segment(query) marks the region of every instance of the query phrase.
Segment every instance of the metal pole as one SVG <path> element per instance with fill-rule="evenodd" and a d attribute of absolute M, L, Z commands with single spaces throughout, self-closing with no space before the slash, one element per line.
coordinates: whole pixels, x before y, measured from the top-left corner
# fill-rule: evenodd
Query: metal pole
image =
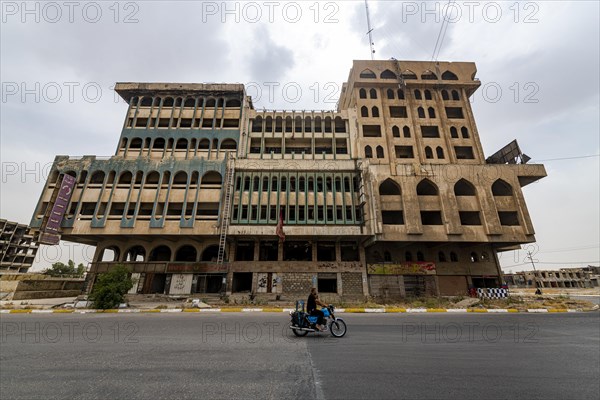
<path fill-rule="evenodd" d="M 537 273 L 534 262 L 532 258 L 532 255 L 530 251 L 528 251 L 527 254 L 529 259 L 530 259 L 534 272 L 534 280 L 536 288 L 536 293 L 539 289 L 539 294 L 542 294 L 541 287 L 538 287 Z"/>

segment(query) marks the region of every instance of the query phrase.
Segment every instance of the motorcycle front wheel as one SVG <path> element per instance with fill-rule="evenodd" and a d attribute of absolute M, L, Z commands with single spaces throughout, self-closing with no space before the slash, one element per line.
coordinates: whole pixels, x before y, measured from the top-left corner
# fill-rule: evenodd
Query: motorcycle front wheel
<path fill-rule="evenodd" d="M 334 321 L 332 321 L 329 328 L 331 333 L 334 337 L 342 337 L 346 334 L 346 330 L 347 330 L 345 322 L 341 319 L 337 319 Z"/>

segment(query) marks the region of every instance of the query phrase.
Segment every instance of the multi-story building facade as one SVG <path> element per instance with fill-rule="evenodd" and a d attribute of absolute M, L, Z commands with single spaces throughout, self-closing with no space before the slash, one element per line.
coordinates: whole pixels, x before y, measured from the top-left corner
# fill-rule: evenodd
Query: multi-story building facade
<path fill-rule="evenodd" d="M 536 240 L 521 188 L 547 175 L 543 166 L 518 163 L 513 159 L 485 158 L 468 98 L 479 86 L 474 63 L 386 61 L 355 61 L 335 111 L 294 111 L 256 110 L 241 84 L 193 84 L 119 83 L 115 89 L 129 105 L 116 154 L 108 159 L 86 156 L 76 159 L 58 155 L 32 220 L 32 226 L 45 230 L 61 178 L 70 174 L 73 188 L 60 225 L 62 239 L 96 245 L 90 278 L 118 264 L 126 264 L 138 282 L 133 291 L 141 293 L 250 293 L 261 296 L 305 295 L 313 285 L 322 292 L 345 297 L 465 294 L 469 287 L 499 286 L 501 273 L 496 253 Z M 278 223 L 286 236 L 276 234 Z"/>
<path fill-rule="evenodd" d="M 4 219 L 0 219 L 0 272 L 19 273 L 26 273 L 31 266 L 35 258 L 39 246 L 34 242 L 33 237 L 30 233 L 30 227 L 25 224 L 21 224 Z"/>
<path fill-rule="evenodd" d="M 562 268 L 558 270 L 548 270 L 526 271 L 509 274 L 505 274 L 503 278 L 509 286 L 525 288 L 529 287 L 552 288 L 589 288 L 597 286 L 597 279 L 590 267 L 584 268 Z"/>

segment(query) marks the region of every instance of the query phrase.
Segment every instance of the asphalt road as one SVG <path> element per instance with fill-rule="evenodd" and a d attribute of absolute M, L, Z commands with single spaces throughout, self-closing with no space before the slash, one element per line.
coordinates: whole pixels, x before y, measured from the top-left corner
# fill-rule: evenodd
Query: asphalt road
<path fill-rule="evenodd" d="M 443 399 L 600 399 L 600 312 L 588 313 L 543 314 L 343 314 L 349 329 L 347 336 L 337 340 L 326 334 L 296 338 L 288 331 L 288 315 L 275 313 L 171 314 L 26 314 L 0 315 L 0 399 L 246 399 L 256 398 L 277 399 Z"/>

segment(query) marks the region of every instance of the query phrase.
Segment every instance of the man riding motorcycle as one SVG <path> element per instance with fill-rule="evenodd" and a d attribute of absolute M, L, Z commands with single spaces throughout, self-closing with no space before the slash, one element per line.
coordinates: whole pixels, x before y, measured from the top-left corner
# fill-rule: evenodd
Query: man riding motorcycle
<path fill-rule="evenodd" d="M 327 307 L 327 305 L 320 301 L 318 295 L 316 287 L 312 287 L 307 301 L 307 312 L 312 316 L 317 316 L 317 321 L 316 328 L 320 331 L 324 331 L 323 321 L 324 323 L 324 314 L 319 308 L 318 310 L 316 306 Z"/>

